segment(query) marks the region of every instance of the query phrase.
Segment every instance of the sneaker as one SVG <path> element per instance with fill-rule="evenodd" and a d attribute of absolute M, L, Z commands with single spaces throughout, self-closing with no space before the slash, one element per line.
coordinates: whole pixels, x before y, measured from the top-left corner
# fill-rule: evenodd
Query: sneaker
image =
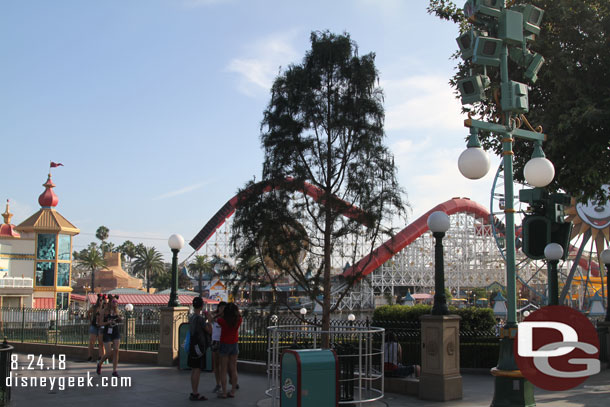
<path fill-rule="evenodd" d="M 96 373 L 99 375 L 101 375 L 102 364 L 98 362 L 96 370 Z"/>
<path fill-rule="evenodd" d="M 112 376 L 116 377 L 120 377 L 117 371 L 114 371 L 112 374 Z"/>
<path fill-rule="evenodd" d="M 213 390 L 212 392 L 215 393 L 221 390 L 221 386 L 217 384 Z"/>

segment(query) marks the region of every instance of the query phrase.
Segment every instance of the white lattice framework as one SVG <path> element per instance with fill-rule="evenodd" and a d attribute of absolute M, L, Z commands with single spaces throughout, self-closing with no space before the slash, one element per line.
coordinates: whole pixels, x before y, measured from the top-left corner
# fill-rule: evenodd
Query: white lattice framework
<path fill-rule="evenodd" d="M 484 287 L 496 282 L 505 285 L 505 263 L 496 244 L 491 227 L 485 219 L 478 219 L 468 213 L 458 213 L 450 216 L 451 227 L 443 240 L 444 250 L 446 287 L 453 292 L 459 292 L 466 288 Z M 434 240 L 430 232 L 426 232 L 378 269 L 365 278 L 343 299 L 338 308 L 344 310 L 374 308 L 374 296 L 394 295 L 398 287 L 408 287 L 412 293 L 431 293 L 434 289 Z M 233 262 L 234 258 L 231 248 L 231 219 L 228 219 L 198 252 L 210 256 L 215 255 Z M 348 263 L 352 264 L 369 253 L 370 246 L 357 237 L 342 242 L 338 242 L 341 246 L 333 260 L 333 268 L 336 274 Z M 518 251 L 518 274 L 524 283 L 543 291 L 546 284 L 545 264 L 541 262 L 526 261 Z M 335 301 L 344 286 L 334 288 Z M 570 266 L 566 261 L 565 268 Z"/>

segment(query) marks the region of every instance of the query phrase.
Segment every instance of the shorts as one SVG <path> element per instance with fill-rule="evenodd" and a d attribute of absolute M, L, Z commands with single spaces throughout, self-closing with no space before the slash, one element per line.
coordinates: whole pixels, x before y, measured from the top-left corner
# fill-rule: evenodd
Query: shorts
<path fill-rule="evenodd" d="M 92 335 L 99 335 L 100 332 L 100 328 L 96 326 L 90 325 L 89 328 L 89 334 Z"/>
<path fill-rule="evenodd" d="M 111 334 L 107 333 L 107 330 L 104 330 L 103 338 L 103 342 L 106 343 L 115 341 L 120 339 L 120 331 L 118 326 L 114 326 Z"/>
<path fill-rule="evenodd" d="M 191 356 L 190 352 L 189 355 L 187 359 L 187 364 L 189 368 L 196 369 L 205 370 L 206 366 L 206 360 L 205 355 L 200 356 L 202 357 L 197 357 L 196 355 L 192 356 Z"/>
<path fill-rule="evenodd" d="M 218 351 L 220 355 L 238 355 L 239 351 L 237 343 L 232 344 L 220 343 L 219 350 L 220 351 Z"/>
<path fill-rule="evenodd" d="M 213 352 L 217 352 L 219 351 L 220 343 L 219 341 L 212 341 L 211 346 L 212 353 Z"/>

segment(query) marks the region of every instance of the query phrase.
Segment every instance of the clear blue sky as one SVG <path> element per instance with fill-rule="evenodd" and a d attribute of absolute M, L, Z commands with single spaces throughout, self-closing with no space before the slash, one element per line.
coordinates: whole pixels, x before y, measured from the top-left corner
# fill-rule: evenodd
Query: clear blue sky
<path fill-rule="evenodd" d="M 57 210 L 82 230 L 74 245 L 78 251 L 93 239 L 98 225 L 108 226 L 112 242 L 119 244 L 126 239 L 158 247 L 168 259 L 167 236 L 180 232 L 188 242 L 215 212 L 253 175 L 260 179 L 262 156 L 259 138 L 262 113 L 269 99 L 269 87 L 281 67 L 300 62 L 309 45 L 309 33 L 314 30 L 347 31 L 359 45 L 360 54 L 374 52 L 385 96 L 387 142 L 396 156 L 400 181 L 412 205 L 411 220 L 453 196 L 468 196 L 488 207 L 492 176 L 476 182 L 464 179 L 457 170 L 457 158 L 465 146 L 460 106 L 448 85 L 455 63 L 449 58 L 456 48 L 457 26 L 426 14 L 427 0 L 267 0 L 3 0 L 0 5 L 0 135 L 2 147 L 0 200 L 11 199 L 15 225 L 39 209 L 38 201 L 51 159 L 66 165 L 52 171 L 59 202 Z M 494 157 L 490 173 L 494 173 L 498 160 Z M 180 258 L 192 253 L 187 245 Z"/>

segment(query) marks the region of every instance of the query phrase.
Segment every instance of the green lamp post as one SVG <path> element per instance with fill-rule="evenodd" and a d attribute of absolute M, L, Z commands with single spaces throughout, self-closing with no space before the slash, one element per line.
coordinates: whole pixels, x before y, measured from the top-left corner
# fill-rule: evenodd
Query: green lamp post
<path fill-rule="evenodd" d="M 445 212 L 439 211 L 431 213 L 427 220 L 427 225 L 432 232 L 435 239 L 435 288 L 434 303 L 431 312 L 432 315 L 448 315 L 449 313 L 445 291 L 444 276 L 444 261 L 442 240 L 450 226 L 450 221 L 448 216 Z"/>
<path fill-rule="evenodd" d="M 516 364 L 513 347 L 517 331 L 516 292 L 516 263 L 513 173 L 513 144 L 516 137 L 534 142 L 534 151 L 524 170 L 525 179 L 531 186 L 543 188 L 551 182 L 554 176 L 553 164 L 544 157 L 541 146 L 546 137 L 544 133 L 522 129 L 520 125 L 527 121 L 522 114 L 529 112 L 527 84 L 509 80 L 508 58 L 526 69 L 524 77 L 531 82 L 535 82 L 544 58 L 528 50 L 527 45 L 539 34 L 543 11 L 535 6 L 518 4 L 507 7 L 505 0 L 468 0 L 464 7 L 464 14 L 473 27 L 470 43 L 463 34 L 458 40 L 463 59 L 471 59 L 472 67 L 483 71 L 462 80 L 458 87 L 462 95 L 462 104 L 469 104 L 492 99 L 492 89 L 499 90 L 500 99 L 498 109 L 502 119 L 500 123 L 487 122 L 470 118 L 465 121 L 465 126 L 470 128 L 468 148 L 460 157 L 458 164 L 460 172 L 469 179 L 480 179 L 487 173 L 489 166 L 478 138 L 479 131 L 489 132 L 501 138 L 503 153 L 506 241 L 507 317 L 505 326 L 501 330 L 498 366 L 491 370 L 495 378 L 492 407 L 525 406 L 535 406 L 532 384 L 524 379 Z M 499 69 L 500 83 L 493 84 L 487 77 L 488 68 Z"/>
<path fill-rule="evenodd" d="M 559 243 L 550 243 L 545 247 L 544 252 L 545 256 L 548 262 L 548 298 L 547 305 L 559 305 L 558 300 L 559 296 L 558 287 L 558 273 L 557 269 L 559 260 L 563 257 L 564 249 Z"/>
<path fill-rule="evenodd" d="M 177 295 L 178 289 L 178 273 L 177 269 L 178 257 L 178 253 L 184 245 L 184 240 L 182 236 L 178 234 L 172 234 L 168 240 L 168 244 L 172 252 L 172 270 L 171 268 L 172 275 L 172 279 L 170 295 L 168 303 L 168 307 L 176 307 L 180 306 Z"/>

